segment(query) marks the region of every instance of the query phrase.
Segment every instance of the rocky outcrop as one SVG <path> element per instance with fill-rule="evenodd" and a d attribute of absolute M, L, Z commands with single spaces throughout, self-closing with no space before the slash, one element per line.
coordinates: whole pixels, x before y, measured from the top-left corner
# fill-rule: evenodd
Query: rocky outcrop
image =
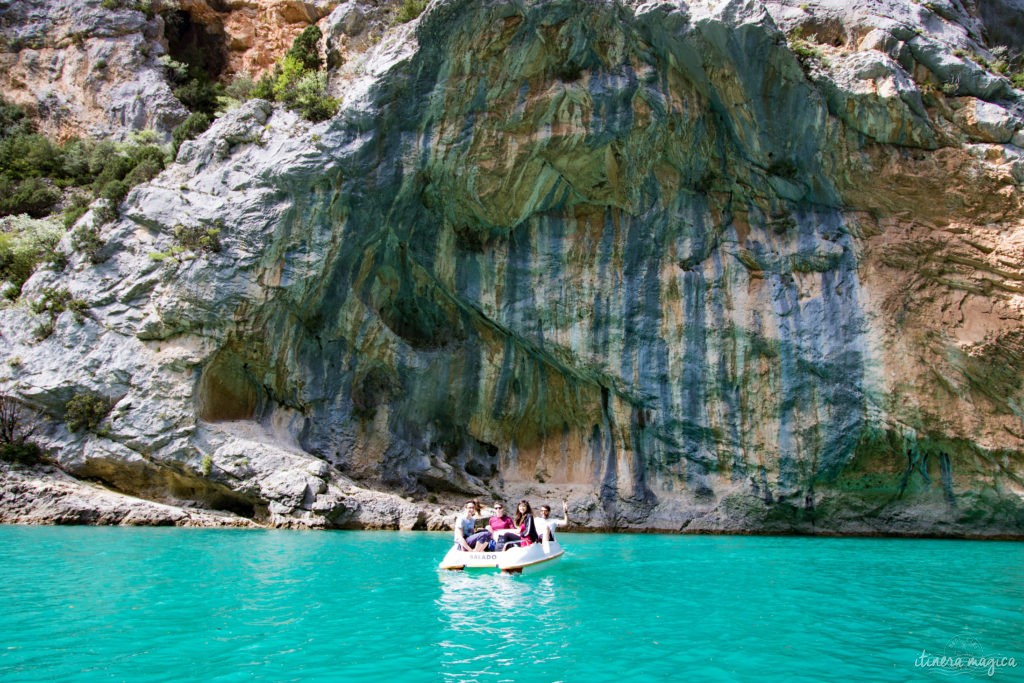
<path fill-rule="evenodd" d="M 223 72 L 229 74 L 244 72 L 254 76 L 264 72 L 287 51 L 295 37 L 306 27 L 320 21 L 341 3 L 337 0 L 248 0 L 240 1 L 180 0 L 178 4 L 182 19 L 194 26 L 195 31 L 205 34 L 202 42 L 221 51 L 224 59 Z"/>
<path fill-rule="evenodd" d="M 132 490 L 130 475 L 131 463 L 120 462 L 78 469 L 83 478 L 74 477 L 53 466 L 26 467 L 0 463 L 0 523 L 31 524 L 212 527 L 318 529 L 325 528 L 435 530 L 446 528 L 457 511 L 436 506 L 418 505 L 394 495 L 365 489 L 335 475 L 329 486 L 314 478 L 322 486 L 310 490 L 306 480 L 296 480 L 295 473 L 285 469 L 274 471 L 258 483 L 260 500 L 271 500 L 270 509 L 258 515 L 239 502 L 240 495 L 231 500 L 225 495 L 220 499 L 204 497 L 201 487 L 187 484 L 184 479 L 157 492 L 151 490 L 143 492 L 177 504 L 163 503 L 122 493 L 124 489 Z M 263 444 L 240 444 L 235 440 L 222 448 L 217 458 L 223 463 L 223 454 L 240 445 L 250 446 L 244 458 L 231 456 L 226 468 L 214 464 L 212 475 L 213 479 L 235 476 L 239 467 L 251 471 L 249 463 L 264 465 L 280 461 L 281 453 L 276 453 L 269 459 L 261 459 Z M 302 496 L 309 496 L 308 507 L 297 514 L 281 514 L 303 506 Z"/>
<path fill-rule="evenodd" d="M 207 510 L 183 508 L 130 497 L 94 484 L 79 481 L 52 467 L 20 468 L 0 463 L 0 522 L 15 524 L 93 524 L 135 526 L 236 527 L 254 527 L 259 526 L 249 519 L 228 513 L 218 513 Z"/>
<path fill-rule="evenodd" d="M 66 287 L 91 307 L 83 323 L 63 313 L 49 339 L 36 343 L 32 315 L 22 307 L 0 311 L 7 357 L 0 383 L 55 418 L 45 440 L 65 469 L 150 498 L 182 497 L 282 525 L 435 527 L 443 523 L 426 496 L 570 497 L 573 517 L 590 527 L 680 530 L 1021 536 L 1024 523 L 1021 330 L 1024 232 L 1021 93 L 962 52 L 983 50 L 984 20 L 955 3 L 716 3 L 464 2 L 440 2 L 333 71 L 332 89 L 345 97 L 339 115 L 315 127 L 262 101 L 251 101 L 181 148 L 177 164 L 129 195 L 120 221 L 102 229 L 108 260 L 97 266 L 77 257 L 65 273 L 39 272 L 23 288 L 30 300 L 48 286 Z M 99 434 L 70 433 L 60 422 L 68 398 L 88 390 L 115 404 Z M 151 253 L 170 253 L 176 225 L 219 229 L 222 249 L 153 260 Z M 389 499 L 386 525 L 361 518 L 365 486 L 401 491 L 415 500 Z M 361 33 L 347 3 L 326 20 L 332 31 Z"/>
<path fill-rule="evenodd" d="M 358 38 L 363 44 L 387 25 L 393 12 L 390 3 L 340 3 L 336 0 L 272 0 L 217 2 L 202 0 L 155 0 L 135 3 L 92 0 L 70 3 L 45 0 L 0 3 L 0 86 L 6 99 L 30 108 L 43 131 L 60 138 L 79 136 L 121 139 L 136 131 L 148 129 L 166 135 L 189 114 L 173 94 L 161 58 L 178 57 L 181 62 L 188 53 L 202 54 L 210 78 L 227 82 L 240 73 L 256 78 L 273 66 L 303 29 L 327 17 L 339 3 L 344 27 L 329 43 L 339 62 L 349 51 L 348 44 Z M 169 33 L 167 21 L 175 23 Z"/>
<path fill-rule="evenodd" d="M 163 22 L 159 16 L 148 18 L 143 12 L 130 9 L 107 9 L 97 0 L 68 3 L 51 2 L 47 0 L 27 0 L 0 4 L 0 87 L 6 100 L 25 105 L 34 112 L 43 130 L 60 138 L 82 136 L 124 138 L 132 131 L 151 129 L 165 133 L 186 118 L 188 112 L 173 95 L 157 58 L 167 52 L 163 43 Z"/>

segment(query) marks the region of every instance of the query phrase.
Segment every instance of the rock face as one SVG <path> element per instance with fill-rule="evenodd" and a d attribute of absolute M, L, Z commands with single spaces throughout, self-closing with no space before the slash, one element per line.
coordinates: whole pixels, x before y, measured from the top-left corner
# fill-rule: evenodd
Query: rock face
<path fill-rule="evenodd" d="M 0 311 L 5 359 L 1 385 L 54 416 L 46 441 L 66 470 L 151 499 L 185 499 L 283 525 L 370 526 L 351 511 L 361 485 L 414 494 L 571 497 L 573 517 L 591 527 L 684 530 L 1021 536 L 1024 529 L 1024 332 L 1023 150 L 1019 148 L 1024 100 L 1008 81 L 963 54 L 984 52 L 985 19 L 954 3 L 714 3 L 476 2 L 446 0 L 335 70 L 331 88 L 345 96 L 340 114 L 316 127 L 262 101 L 250 101 L 181 149 L 177 164 L 129 195 L 120 221 L 103 229 L 108 260 L 98 266 L 76 258 L 65 273 L 38 272 L 24 288 L 30 300 L 46 287 L 65 287 L 91 305 L 84 323 L 65 312 L 40 344 L 24 307 Z M 69 433 L 60 421 L 69 397 L 87 390 L 115 404 L 100 434 Z M 169 249 L 175 226 L 219 227 L 223 250 L 156 261 L 149 254 Z M 439 527 L 438 515 L 395 497 L 384 526 Z M 331 33 L 361 31 L 348 3 L 326 19 Z"/>
<path fill-rule="evenodd" d="M 194 26 L 197 33 L 205 34 L 202 42 L 223 51 L 225 73 L 245 72 L 256 76 L 269 68 L 291 45 L 295 37 L 306 27 L 323 19 L 339 4 L 338 0 L 230 0 L 226 2 L 215 0 L 180 0 L 178 6 L 183 18 Z"/>
<path fill-rule="evenodd" d="M 274 65 L 304 28 L 323 19 L 341 3 L 342 15 L 364 18 L 354 31 L 351 21 L 346 25 L 353 36 L 382 23 L 389 6 L 342 3 L 335 0 L 237 0 L 229 2 L 200 0 L 148 0 L 144 2 L 85 0 L 71 3 L 48 0 L 8 0 L 0 3 L 0 86 L 6 99 L 30 107 L 44 131 L 59 137 L 81 136 L 122 138 L 134 131 L 148 129 L 167 134 L 189 114 L 173 94 L 159 58 L 170 55 L 173 48 L 202 52 L 214 79 L 225 81 L 242 72 L 255 78 Z M 351 38 L 340 33 L 331 43 L 341 59 Z M 170 45 L 165 17 L 175 22 L 175 32 L 182 45 Z"/>
<path fill-rule="evenodd" d="M 226 513 L 217 514 L 202 510 L 192 510 L 133 498 L 75 480 L 59 470 L 45 467 L 26 470 L 0 463 L 0 522 L 20 524 L 94 524 L 132 526 L 192 526 L 257 527 L 255 523 L 246 518 Z"/>
<path fill-rule="evenodd" d="M 173 95 L 157 58 L 166 52 L 162 43 L 163 23 L 159 17 L 148 19 L 142 12 L 128 9 L 107 10 L 96 0 L 69 3 L 51 2 L 47 0 L 18 0 L 0 3 L 0 85 L 5 99 L 27 106 L 36 113 L 43 130 L 60 137 L 86 134 L 95 137 L 123 137 L 133 130 L 152 129 L 166 133 L 189 114 Z"/>

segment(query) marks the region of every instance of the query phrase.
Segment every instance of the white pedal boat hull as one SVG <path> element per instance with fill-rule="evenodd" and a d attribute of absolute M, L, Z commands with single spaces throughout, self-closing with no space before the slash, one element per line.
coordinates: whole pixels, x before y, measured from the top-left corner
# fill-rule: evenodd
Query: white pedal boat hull
<path fill-rule="evenodd" d="M 536 543 L 523 548 L 517 547 L 501 551 L 475 551 L 467 552 L 453 547 L 440 563 L 439 568 L 449 570 L 478 569 L 498 569 L 505 573 L 520 573 L 533 570 L 545 566 L 562 556 L 564 551 L 556 540 L 545 543 Z"/>

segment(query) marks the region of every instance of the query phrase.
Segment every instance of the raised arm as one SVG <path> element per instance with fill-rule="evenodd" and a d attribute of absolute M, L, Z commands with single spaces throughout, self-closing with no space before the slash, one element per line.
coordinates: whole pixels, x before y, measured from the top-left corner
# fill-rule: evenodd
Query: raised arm
<path fill-rule="evenodd" d="M 563 519 L 557 520 L 553 520 L 560 526 L 564 526 L 569 524 L 568 511 L 568 505 L 567 500 L 563 500 L 562 503 L 563 515 Z"/>

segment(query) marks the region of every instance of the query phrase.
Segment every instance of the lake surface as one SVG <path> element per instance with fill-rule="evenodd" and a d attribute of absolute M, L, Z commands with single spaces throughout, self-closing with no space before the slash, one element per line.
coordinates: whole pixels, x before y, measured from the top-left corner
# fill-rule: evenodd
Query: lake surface
<path fill-rule="evenodd" d="M 761 537 L 560 534 L 567 555 L 543 574 L 518 576 L 437 571 L 451 534 L 416 532 L 308 532 L 166 529 L 0 527 L 0 681 L 481 681 L 791 681 L 1024 680 L 1024 544 L 1008 542 Z"/>

